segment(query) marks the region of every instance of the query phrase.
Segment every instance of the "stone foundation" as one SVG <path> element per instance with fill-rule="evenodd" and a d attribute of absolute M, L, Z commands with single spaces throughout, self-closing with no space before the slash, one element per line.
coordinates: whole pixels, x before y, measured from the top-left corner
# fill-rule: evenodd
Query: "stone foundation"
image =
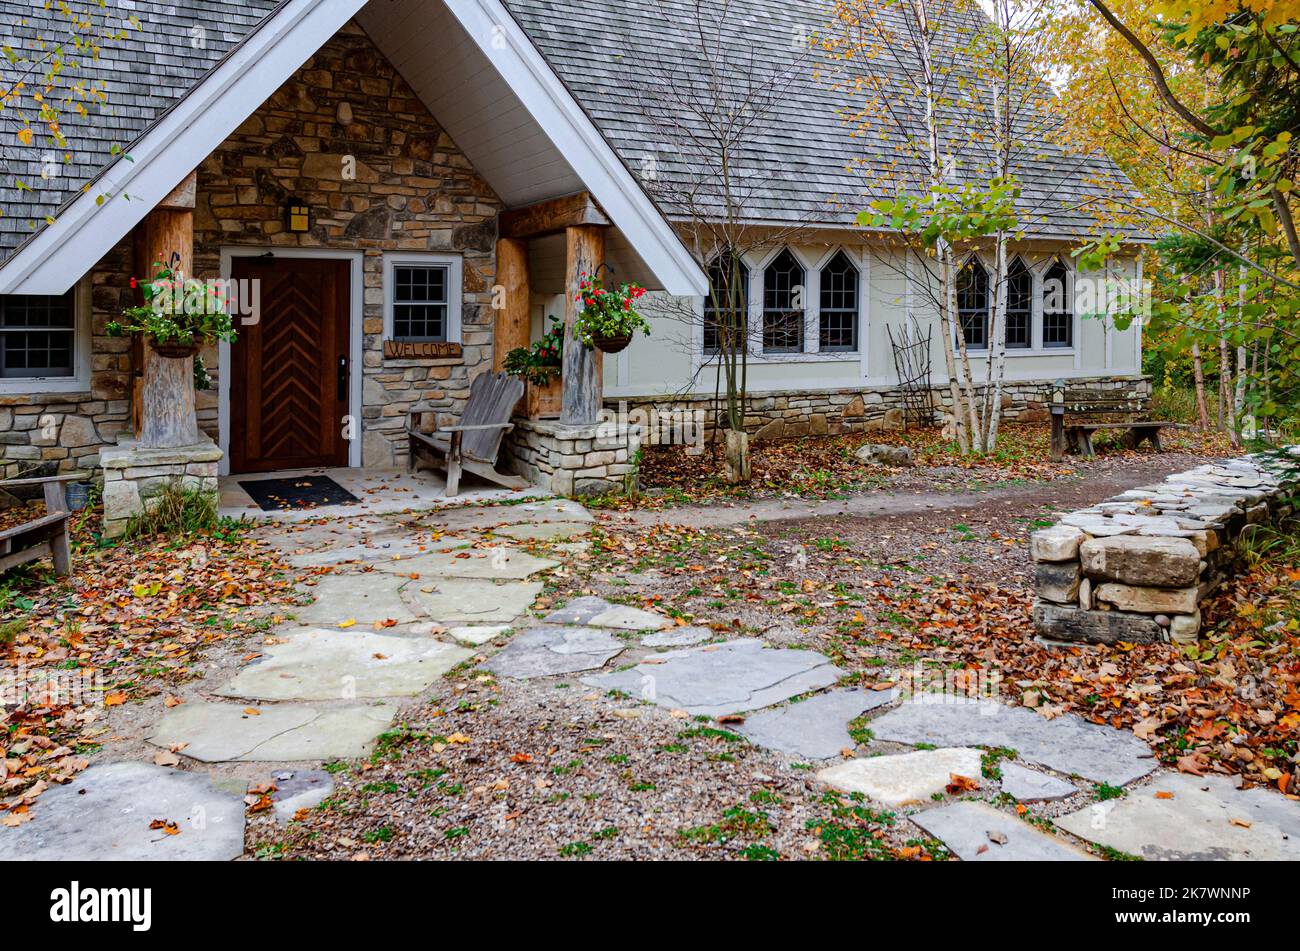
<path fill-rule="evenodd" d="M 1098 505 L 1066 515 L 1057 526 L 1034 533 L 1030 549 L 1035 562 L 1037 600 L 1033 621 L 1042 635 L 1054 639 L 1103 643 L 1197 642 L 1201 626 L 1201 605 L 1237 567 L 1238 543 L 1260 525 L 1280 523 L 1293 515 L 1290 499 L 1300 482 L 1300 446 L 1288 450 L 1292 460 L 1256 455 L 1205 466 L 1167 478 L 1163 483 L 1137 488 Z"/>
<path fill-rule="evenodd" d="M 745 427 L 757 441 L 898 429 L 903 428 L 905 408 L 902 391 L 896 386 L 809 391 L 751 392 Z M 1055 380 L 1007 382 L 1003 389 L 1004 421 L 1048 423 Z M 624 414 L 640 409 L 646 412 L 702 412 L 706 432 L 713 430 L 716 402 L 712 396 L 666 396 L 607 398 L 606 407 Z M 1070 389 L 1095 392 L 1099 395 L 1121 391 L 1149 401 L 1151 382 L 1142 376 L 1117 376 L 1102 378 L 1069 380 Z M 931 389 L 932 424 L 942 423 L 952 404 L 949 388 L 936 386 Z M 645 444 L 661 445 L 661 427 L 649 426 Z"/>
<path fill-rule="evenodd" d="M 182 488 L 196 490 L 211 496 L 215 506 L 219 498 L 218 465 L 224 453 L 210 440 L 195 446 L 171 449 L 146 449 L 124 440 L 118 447 L 101 450 L 99 460 L 104 476 L 103 504 L 104 514 L 104 536 L 117 537 L 125 532 L 131 520 L 149 510 L 155 496 L 169 484 L 179 483 Z"/>
<path fill-rule="evenodd" d="M 640 450 L 642 434 L 641 427 L 613 421 L 581 426 L 566 426 L 557 421 L 515 419 L 515 428 L 508 437 L 503 452 L 503 465 L 543 489 L 562 496 L 586 496 L 625 492 L 636 478 L 637 458 Z"/>

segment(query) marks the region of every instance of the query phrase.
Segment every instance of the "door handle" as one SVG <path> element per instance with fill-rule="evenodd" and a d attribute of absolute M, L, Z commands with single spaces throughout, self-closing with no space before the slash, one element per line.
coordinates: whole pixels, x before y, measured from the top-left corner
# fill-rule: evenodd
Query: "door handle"
<path fill-rule="evenodd" d="M 348 359 L 344 356 L 338 357 L 337 380 L 337 400 L 344 403 L 348 397 L 347 391 L 348 373 Z"/>

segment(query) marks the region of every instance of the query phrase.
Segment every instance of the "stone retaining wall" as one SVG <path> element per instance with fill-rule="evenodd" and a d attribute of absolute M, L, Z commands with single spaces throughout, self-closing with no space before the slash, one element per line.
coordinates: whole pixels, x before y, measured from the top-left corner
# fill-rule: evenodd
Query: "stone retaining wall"
<path fill-rule="evenodd" d="M 746 428 L 757 440 L 766 440 L 898 429 L 903 426 L 905 405 L 902 392 L 896 385 L 813 391 L 780 391 L 751 393 Z M 1004 421 L 1046 423 L 1050 417 L 1050 403 L 1055 380 L 1005 382 L 1003 395 Z M 712 430 L 715 402 L 712 396 L 662 396 L 642 397 L 612 397 L 605 400 L 608 408 L 625 412 L 640 409 L 703 411 L 706 432 Z M 1070 390 L 1084 390 L 1104 394 L 1124 393 L 1146 401 L 1151 397 L 1151 381 L 1139 375 L 1069 380 Z M 941 423 L 952 407 L 948 387 L 932 387 L 933 422 Z M 649 446 L 658 444 L 658 435 L 653 426 L 646 441 Z"/>
<path fill-rule="evenodd" d="M 555 421 L 515 419 L 515 428 L 508 437 L 502 455 L 503 466 L 545 490 L 564 496 L 591 496 L 625 491 L 629 480 L 636 477 L 636 463 L 641 443 L 641 427 L 623 423 L 609 422 L 583 426 L 567 426 Z"/>
<path fill-rule="evenodd" d="M 1201 605 L 1234 570 L 1239 542 L 1262 524 L 1277 524 L 1292 517 L 1292 499 L 1300 472 L 1300 446 L 1277 456 L 1254 455 L 1201 467 L 1169 477 L 1162 483 L 1132 489 L 1110 500 L 1065 516 L 1058 525 L 1035 533 L 1030 540 L 1036 575 L 1035 626 L 1047 638 L 1104 643 L 1197 642 L 1201 626 Z"/>
<path fill-rule="evenodd" d="M 117 537 L 127 530 L 131 520 L 150 509 L 154 498 L 170 484 L 178 484 L 183 490 L 204 493 L 216 505 L 219 497 L 218 466 L 222 452 L 211 440 L 195 446 L 172 449 L 144 449 L 136 447 L 132 441 L 125 439 L 119 447 L 103 449 L 99 454 L 104 476 L 103 506 L 104 512 L 103 532 L 106 537 Z"/>

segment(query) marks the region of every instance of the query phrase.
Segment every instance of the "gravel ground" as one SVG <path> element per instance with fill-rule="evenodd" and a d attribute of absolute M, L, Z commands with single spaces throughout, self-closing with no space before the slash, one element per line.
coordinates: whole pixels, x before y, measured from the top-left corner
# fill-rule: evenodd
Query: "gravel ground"
<path fill-rule="evenodd" d="M 812 777 L 815 767 L 750 745 L 719 724 L 594 690 L 573 676 L 532 681 L 497 680 L 470 664 L 448 676 L 437 700 L 411 706 L 368 763 L 333 764 L 337 789 L 331 799 L 285 829 L 265 814 L 251 818 L 249 857 L 381 859 L 720 858 L 738 859 L 873 858 L 944 859 L 948 854 L 905 818 L 827 793 Z M 558 551 L 540 542 L 529 547 L 566 561 L 552 577 L 538 613 L 582 593 L 653 608 L 714 629 L 718 639 L 759 635 L 773 645 L 814 649 L 830 655 L 860 685 L 893 683 L 918 657 L 893 642 L 908 626 L 902 607 L 922 603 L 943 583 L 988 583 L 1028 591 L 1028 532 L 1063 509 L 1074 508 L 1195 465 L 1200 457 L 1171 455 L 1120 459 L 1081 477 L 1026 483 L 975 494 L 892 493 L 880 514 L 793 513 L 776 501 L 729 508 L 741 517 L 719 525 L 706 508 L 682 507 L 666 512 L 601 514 L 589 552 Z M 1083 807 L 1094 795 L 1088 788 L 1066 801 L 1029 807 L 1026 817 L 1047 819 Z M 1014 810 L 987 776 L 980 790 L 968 795 Z M 901 750 L 863 735 L 859 755 Z M 647 653 L 633 642 L 611 666 L 624 667 Z"/>

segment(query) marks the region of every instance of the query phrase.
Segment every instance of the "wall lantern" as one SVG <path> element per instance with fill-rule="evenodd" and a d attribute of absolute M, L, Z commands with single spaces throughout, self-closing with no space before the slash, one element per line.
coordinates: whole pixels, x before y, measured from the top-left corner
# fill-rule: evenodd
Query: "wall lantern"
<path fill-rule="evenodd" d="M 310 231 L 311 225 L 311 218 L 309 206 L 304 202 L 296 198 L 290 198 L 286 205 L 286 227 L 290 233 L 305 233 Z"/>

